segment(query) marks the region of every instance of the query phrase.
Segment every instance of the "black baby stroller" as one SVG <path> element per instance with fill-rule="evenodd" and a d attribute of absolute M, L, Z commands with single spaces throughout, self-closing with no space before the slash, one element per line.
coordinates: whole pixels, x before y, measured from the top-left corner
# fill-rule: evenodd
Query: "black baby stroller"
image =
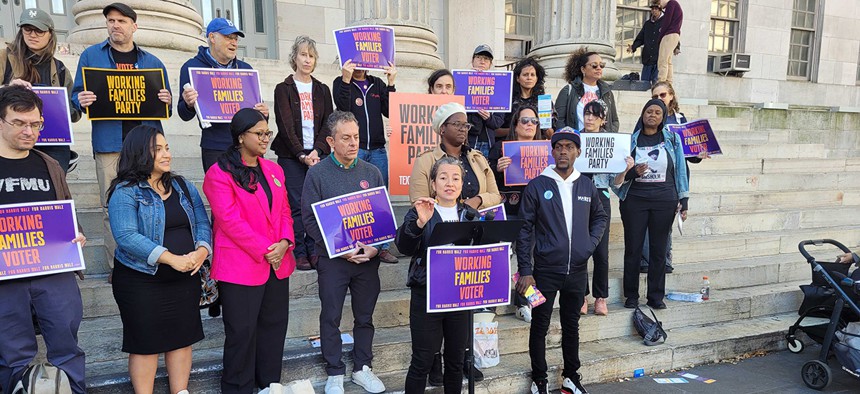
<path fill-rule="evenodd" d="M 848 275 L 851 264 L 822 262 L 817 261 L 807 251 L 805 247 L 811 245 L 820 246 L 827 244 L 835 246 L 845 253 L 850 253 L 849 249 L 839 242 L 830 239 L 801 241 L 797 248 L 811 266 L 813 281 L 811 285 L 800 286 L 804 294 L 804 299 L 799 310 L 800 318 L 790 327 L 786 336 L 789 351 L 796 353 L 803 351 L 803 343 L 796 338 L 796 331 L 800 330 L 816 342 L 823 345 L 818 359 L 809 361 L 803 365 L 801 373 L 803 381 L 808 387 L 818 390 L 823 389 L 829 385 L 832 379 L 832 372 L 827 362 L 830 354 L 834 354 L 845 370 L 857 377 L 860 370 L 860 347 L 854 347 L 856 334 L 850 332 L 857 328 L 854 324 L 860 319 L 860 309 L 857 304 L 860 294 L 860 289 Z M 802 325 L 803 320 L 807 318 L 823 318 L 830 319 L 822 323 L 810 325 Z M 847 304 L 848 310 L 843 310 Z"/>

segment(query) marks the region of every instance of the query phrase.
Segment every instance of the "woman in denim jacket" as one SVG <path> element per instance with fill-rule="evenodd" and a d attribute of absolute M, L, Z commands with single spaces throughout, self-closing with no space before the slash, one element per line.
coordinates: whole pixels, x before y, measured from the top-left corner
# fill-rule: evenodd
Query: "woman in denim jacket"
<path fill-rule="evenodd" d="M 162 131 L 150 126 L 143 125 L 133 128 L 124 141 L 119 161 L 117 178 L 112 181 L 108 192 L 110 223 L 117 245 L 112 286 L 123 324 L 123 352 L 129 353 L 129 372 L 135 392 L 152 393 L 159 355 L 164 352 L 171 394 L 186 392 L 192 361 L 192 345 L 204 338 L 199 308 L 201 281 L 198 271 L 211 252 L 211 227 L 201 198 L 193 184 L 170 172 L 171 155 Z"/>
<path fill-rule="evenodd" d="M 689 188 L 684 157 L 679 136 L 666 127 L 666 106 L 660 99 L 651 99 L 646 103 L 631 139 L 631 158 L 627 158 L 628 170 L 616 176 L 613 187 L 621 200 L 620 213 L 624 228 L 625 249 L 623 282 L 625 302 L 624 307 L 636 308 L 639 300 L 639 262 L 646 228 L 650 236 L 650 266 L 647 275 L 647 305 L 655 309 L 665 309 L 665 264 L 667 240 L 676 213 L 680 212 L 681 221 L 686 219 Z"/>

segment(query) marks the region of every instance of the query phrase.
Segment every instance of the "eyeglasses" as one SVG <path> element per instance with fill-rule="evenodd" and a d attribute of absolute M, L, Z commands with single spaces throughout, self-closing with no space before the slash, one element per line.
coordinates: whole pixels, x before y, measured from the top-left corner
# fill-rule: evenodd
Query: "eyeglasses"
<path fill-rule="evenodd" d="M 534 125 L 538 125 L 540 122 L 538 118 L 534 117 L 521 117 L 518 122 L 522 125 L 526 125 L 530 123 Z"/>
<path fill-rule="evenodd" d="M 271 139 L 275 133 L 271 130 L 269 130 L 265 132 L 258 132 L 260 131 L 254 132 L 250 131 L 246 132 L 257 136 L 259 140 L 263 141 L 266 140 Z"/>
<path fill-rule="evenodd" d="M 468 131 L 473 127 L 472 124 L 468 123 L 442 123 L 445 125 L 453 127 L 461 131 Z"/>
<path fill-rule="evenodd" d="M 234 41 L 238 42 L 240 37 L 239 36 L 239 35 L 235 33 L 227 35 L 222 34 L 218 33 L 225 39 L 229 41 Z"/>
<path fill-rule="evenodd" d="M 21 27 L 23 33 L 29 35 L 34 35 L 38 37 L 41 37 L 45 35 L 49 31 L 44 31 L 28 25 L 26 25 Z"/>
<path fill-rule="evenodd" d="M 42 121 L 35 122 L 29 123 L 17 120 L 10 122 L 3 118 L 1 118 L 5 124 L 6 123 L 10 125 L 18 131 L 22 131 L 29 127 L 34 131 L 42 131 L 44 127 L 44 122 Z"/>
<path fill-rule="evenodd" d="M 599 63 L 595 62 L 594 63 L 590 63 L 589 66 L 593 69 L 603 69 L 606 67 L 606 63 L 604 62 Z"/>
<path fill-rule="evenodd" d="M 652 95 L 652 99 L 658 99 L 656 98 L 665 99 L 669 94 L 669 92 L 663 92 L 661 93 Z"/>

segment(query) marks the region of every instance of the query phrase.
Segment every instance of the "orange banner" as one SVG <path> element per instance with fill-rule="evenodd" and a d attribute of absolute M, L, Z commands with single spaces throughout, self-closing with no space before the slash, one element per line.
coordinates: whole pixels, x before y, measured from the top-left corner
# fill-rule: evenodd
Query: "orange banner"
<path fill-rule="evenodd" d="M 421 94 L 407 93 L 391 93 L 389 99 L 389 119 L 392 132 L 389 142 L 389 194 L 394 195 L 408 195 L 409 180 L 415 160 L 423 151 L 435 149 L 439 143 L 438 134 L 432 127 L 432 117 L 439 106 L 451 102 L 464 104 L 465 100 L 463 96 Z"/>

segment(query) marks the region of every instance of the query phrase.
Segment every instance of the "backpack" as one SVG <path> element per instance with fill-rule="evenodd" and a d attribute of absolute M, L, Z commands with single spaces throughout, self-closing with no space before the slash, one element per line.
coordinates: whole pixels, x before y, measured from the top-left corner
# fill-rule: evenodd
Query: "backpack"
<path fill-rule="evenodd" d="M 25 371 L 21 379 L 11 394 L 71 394 L 72 392 L 70 381 L 65 372 L 54 366 L 48 363 L 30 365 Z"/>

